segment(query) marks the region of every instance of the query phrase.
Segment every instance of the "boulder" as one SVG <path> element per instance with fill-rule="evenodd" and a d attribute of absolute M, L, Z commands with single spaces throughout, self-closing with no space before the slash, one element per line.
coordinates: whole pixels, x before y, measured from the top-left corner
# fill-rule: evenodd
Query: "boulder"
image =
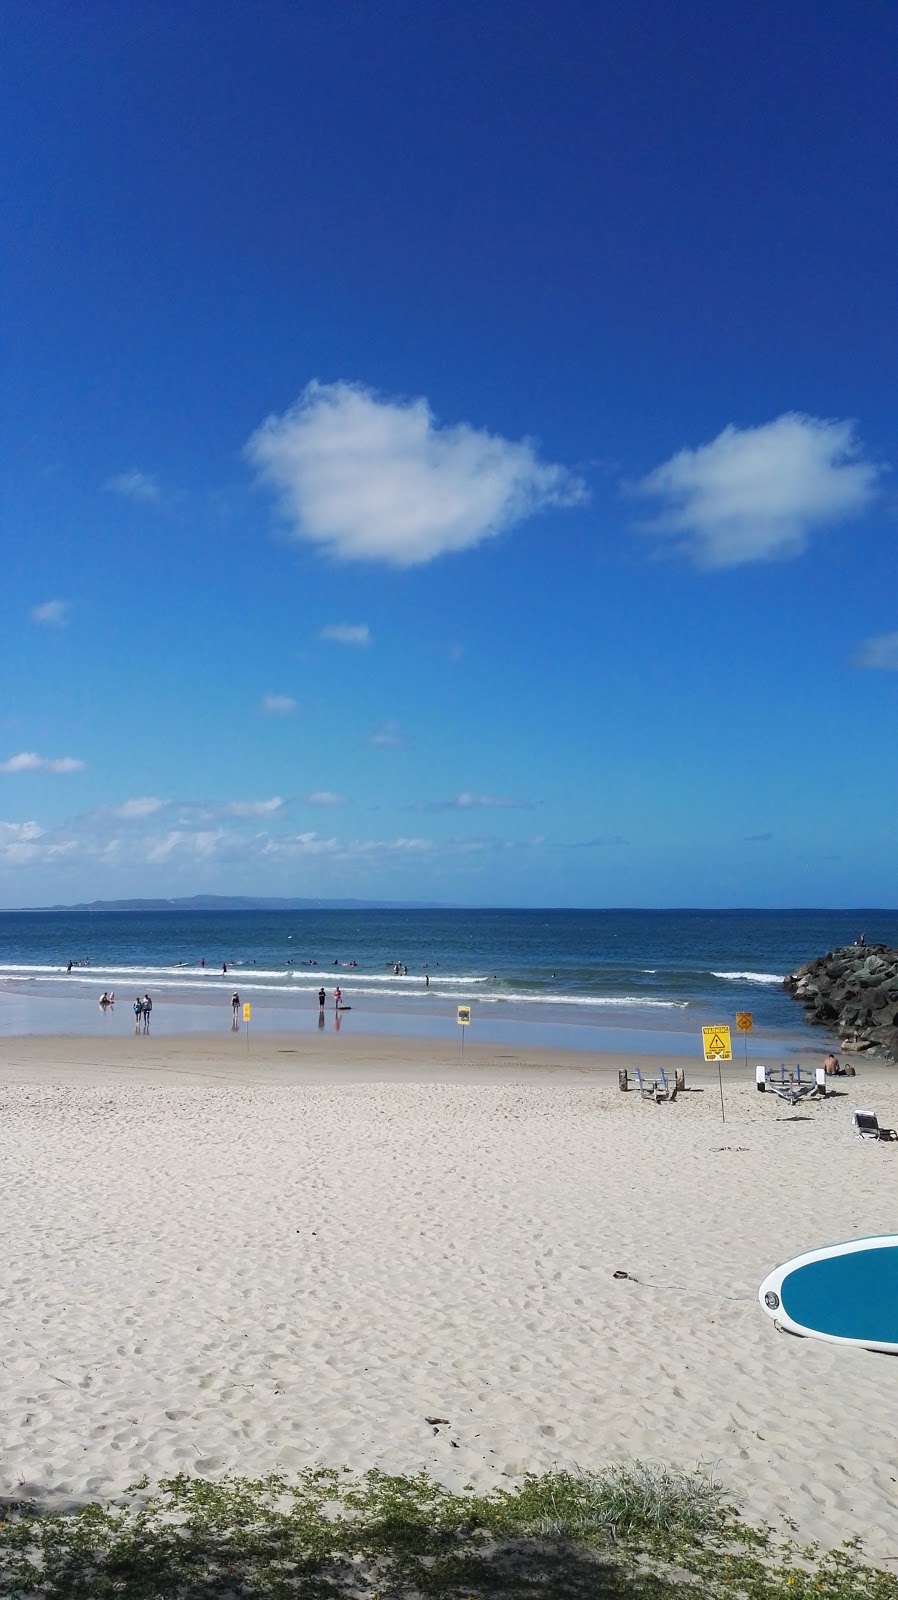
<path fill-rule="evenodd" d="M 807 1020 L 839 1033 L 842 1049 L 874 1054 L 898 1062 L 898 950 L 883 945 L 840 947 L 802 965 L 784 979 L 784 988 L 802 1005 Z"/>

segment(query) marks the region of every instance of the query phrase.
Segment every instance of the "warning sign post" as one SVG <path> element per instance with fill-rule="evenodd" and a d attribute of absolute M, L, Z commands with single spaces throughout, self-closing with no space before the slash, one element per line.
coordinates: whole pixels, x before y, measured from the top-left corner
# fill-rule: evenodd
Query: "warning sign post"
<path fill-rule="evenodd" d="M 704 1060 L 709 1061 L 717 1061 L 718 1067 L 722 1120 L 725 1124 L 725 1112 L 721 1066 L 722 1061 L 732 1061 L 731 1035 L 729 1025 L 715 1025 L 703 1026 L 702 1031 Z"/>
<path fill-rule="evenodd" d="M 462 1043 L 461 1048 L 462 1060 L 464 1053 L 465 1029 L 470 1025 L 471 1015 L 471 1009 L 469 1005 L 459 1005 L 457 1008 L 457 1023 L 462 1029 L 461 1039 Z"/>

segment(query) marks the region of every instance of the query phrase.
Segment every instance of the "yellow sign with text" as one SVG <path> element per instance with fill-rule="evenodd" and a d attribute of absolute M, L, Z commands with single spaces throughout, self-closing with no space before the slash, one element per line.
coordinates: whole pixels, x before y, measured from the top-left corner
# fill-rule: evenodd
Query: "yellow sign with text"
<path fill-rule="evenodd" d="M 702 1028 L 704 1059 L 708 1061 L 732 1061 L 731 1036 L 729 1026 L 725 1025 L 711 1025 Z"/>
<path fill-rule="evenodd" d="M 745 1033 L 752 1031 L 752 1014 L 748 1012 L 741 1012 L 736 1014 L 736 1027 L 738 1032 Z"/>
<path fill-rule="evenodd" d="M 470 1006 L 464 1005 L 459 1005 L 457 1009 L 457 1021 L 459 1025 L 464 1026 L 469 1025 L 471 1016 L 471 1010 Z"/>
<path fill-rule="evenodd" d="M 251 1013 L 251 1008 L 250 1003 L 246 1002 L 243 1005 L 243 1020 L 248 1023 L 250 1021 Z"/>

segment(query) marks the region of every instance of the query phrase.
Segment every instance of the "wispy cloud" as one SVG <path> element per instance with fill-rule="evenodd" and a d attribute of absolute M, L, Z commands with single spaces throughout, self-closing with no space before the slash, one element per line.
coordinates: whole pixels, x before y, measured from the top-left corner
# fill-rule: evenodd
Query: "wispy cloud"
<path fill-rule="evenodd" d="M 365 623 L 358 624 L 338 623 L 325 625 L 320 632 L 320 639 L 349 646 L 368 646 L 371 640 L 369 625 Z"/>
<path fill-rule="evenodd" d="M 40 842 L 44 836 L 45 830 L 35 821 L 28 821 L 20 823 L 0 821 L 0 863 L 10 865 L 20 865 L 32 863 L 41 853 Z"/>
<path fill-rule="evenodd" d="M 825 420 L 789 412 L 759 427 L 740 429 L 730 425 L 712 441 L 695 449 L 683 449 L 634 485 L 636 493 L 656 500 L 662 508 L 652 528 L 669 537 L 702 568 L 719 568 L 797 556 L 806 548 L 810 534 L 817 528 L 861 514 L 874 500 L 882 469 L 865 458 L 852 421 Z"/>
<path fill-rule="evenodd" d="M 245 453 L 263 481 L 278 491 L 290 531 L 298 539 L 311 542 L 339 560 L 377 561 L 402 568 L 423 564 L 444 553 L 467 549 L 549 506 L 572 506 L 587 499 L 585 484 L 564 466 L 542 462 L 532 441 L 511 441 L 464 424 L 438 426 L 425 398 L 390 400 L 359 384 L 311 382 L 288 412 L 270 417 L 252 434 Z"/>
<path fill-rule="evenodd" d="M 439 870 L 486 859 L 489 855 L 537 847 L 544 842 L 540 836 L 526 840 L 468 836 L 436 840 L 420 835 L 342 838 L 335 832 L 274 830 L 265 823 L 278 820 L 286 803 L 274 798 L 261 802 L 224 802 L 214 807 L 198 801 L 160 801 L 157 811 L 140 814 L 128 801 L 119 807 L 99 807 L 56 827 L 44 828 L 37 822 L 0 822 L 0 866 L 41 865 L 66 863 L 131 873 L 143 869 L 189 873 L 197 865 L 233 870 L 322 858 L 335 866 L 366 870 L 407 861 L 425 860 Z M 323 791 L 307 798 L 310 802 L 334 806 L 343 798 Z"/>
<path fill-rule="evenodd" d="M 866 669 L 889 671 L 898 671 L 898 631 L 867 638 L 862 645 L 856 660 L 856 666 Z"/>
<path fill-rule="evenodd" d="M 285 694 L 268 694 L 263 696 L 261 703 L 261 709 L 266 715 L 283 716 L 292 715 L 297 709 L 297 701 L 292 697 Z"/>
<path fill-rule="evenodd" d="M 413 811 L 428 812 L 464 811 L 482 809 L 533 810 L 536 802 L 501 796 L 463 792 L 451 799 L 412 802 L 405 809 Z"/>
<path fill-rule="evenodd" d="M 271 816 L 283 810 L 285 805 L 284 799 L 278 795 L 270 798 L 253 801 L 236 801 L 228 802 L 220 808 L 220 814 L 248 818 Z"/>
<path fill-rule="evenodd" d="M 165 806 L 166 802 L 154 797 L 147 796 L 131 798 L 114 807 L 109 808 L 110 815 L 121 820 L 143 820 L 155 814 Z"/>
<path fill-rule="evenodd" d="M 348 803 L 346 797 L 338 793 L 326 790 L 312 792 L 302 798 L 306 804 L 319 807 L 341 807 Z"/>
<path fill-rule="evenodd" d="M 33 608 L 30 613 L 31 619 L 38 626 L 53 628 L 62 628 L 66 626 L 69 620 L 71 607 L 68 601 L 56 599 L 52 599 Z"/>
<path fill-rule="evenodd" d="M 386 721 L 376 726 L 368 736 L 366 742 L 369 747 L 375 749 L 393 749 L 402 747 L 405 742 L 398 723 L 394 721 Z"/>
<path fill-rule="evenodd" d="M 114 475 L 107 479 L 103 486 L 105 491 L 121 495 L 132 500 L 145 503 L 158 502 L 161 498 L 161 489 L 155 477 L 136 469 Z"/>
<path fill-rule="evenodd" d="M 58 774 L 68 774 L 83 771 L 86 763 L 82 760 L 68 756 L 60 758 L 45 758 L 33 752 L 21 752 L 0 763 L 0 773 L 43 772 Z"/>
<path fill-rule="evenodd" d="M 630 841 L 625 837 L 615 833 L 596 835 L 581 841 L 576 841 L 568 845 L 567 848 L 574 849 L 584 849 L 605 848 L 619 846 L 627 846 Z"/>
<path fill-rule="evenodd" d="M 174 856 L 187 855 L 194 860 L 207 861 L 221 855 L 228 844 L 228 836 L 223 830 L 199 830 L 191 832 L 180 829 L 172 829 L 165 834 L 149 842 L 144 853 L 144 860 L 147 864 L 154 865 L 168 861 Z"/>

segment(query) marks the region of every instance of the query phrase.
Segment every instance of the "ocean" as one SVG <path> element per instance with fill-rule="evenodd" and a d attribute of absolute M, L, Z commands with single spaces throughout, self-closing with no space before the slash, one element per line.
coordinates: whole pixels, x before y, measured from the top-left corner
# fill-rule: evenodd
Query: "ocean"
<path fill-rule="evenodd" d="M 694 1051 L 698 1029 L 706 1022 L 732 1022 L 736 1012 L 749 1011 L 754 1022 L 753 1052 L 770 1035 L 771 1051 L 821 1045 L 824 1036 L 805 1027 L 800 1008 L 782 989 L 782 977 L 802 962 L 865 933 L 867 941 L 898 945 L 898 911 L 375 910 L 326 911 L 106 911 L 0 912 L 0 1034 L 97 1031 L 97 998 L 103 989 L 116 991 L 117 1011 L 102 1019 L 103 1029 L 126 1029 L 134 996 L 148 990 L 154 998 L 153 1026 L 158 1032 L 214 1031 L 230 1020 L 230 997 L 235 988 L 252 1006 L 252 1026 L 286 1031 L 317 1026 L 317 989 L 339 985 L 348 1008 L 342 1023 L 359 1031 L 451 1036 L 459 1003 L 472 1005 L 472 1037 L 589 1049 Z"/>

